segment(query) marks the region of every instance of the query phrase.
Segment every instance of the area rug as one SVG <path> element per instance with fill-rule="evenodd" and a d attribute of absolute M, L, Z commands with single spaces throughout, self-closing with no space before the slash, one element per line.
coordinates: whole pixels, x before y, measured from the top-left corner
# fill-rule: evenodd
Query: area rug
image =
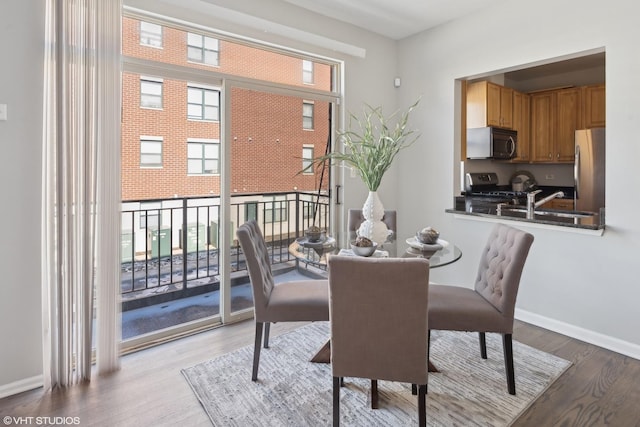
<path fill-rule="evenodd" d="M 183 370 L 183 374 L 215 426 L 329 426 L 332 421 L 332 378 L 330 365 L 309 361 L 329 338 L 328 322 L 316 322 L 271 339 L 270 349 L 262 349 L 258 382 L 250 381 L 254 346 L 249 346 Z M 488 360 L 480 358 L 477 334 L 454 332 L 433 331 L 431 338 L 431 360 L 441 372 L 429 374 L 427 401 L 427 426 L 507 426 L 514 422 L 572 363 L 515 341 L 513 345 L 517 395 L 508 395 L 504 367 L 501 336 L 487 333 Z M 406 384 L 379 380 L 379 409 L 370 409 L 369 380 L 347 378 L 341 392 L 341 423 L 345 426 L 404 426 L 417 424 L 417 398 L 411 394 L 411 387 Z"/>

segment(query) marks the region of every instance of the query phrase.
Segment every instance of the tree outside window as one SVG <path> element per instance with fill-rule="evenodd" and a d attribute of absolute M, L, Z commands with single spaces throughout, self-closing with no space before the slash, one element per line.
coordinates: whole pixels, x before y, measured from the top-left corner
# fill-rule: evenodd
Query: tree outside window
<path fill-rule="evenodd" d="M 188 167 L 188 174 L 220 174 L 220 145 L 218 140 L 202 140 L 188 139 L 187 146 L 188 157 L 187 161 Z"/>
<path fill-rule="evenodd" d="M 187 89 L 188 92 L 187 97 L 187 113 L 188 119 L 195 120 L 200 120 L 219 121 L 219 107 L 220 93 L 218 89 L 189 85 Z"/>
<path fill-rule="evenodd" d="M 219 65 L 219 42 L 217 39 L 201 35 L 200 34 L 188 33 L 187 36 L 187 55 L 188 61 L 217 66 Z"/>

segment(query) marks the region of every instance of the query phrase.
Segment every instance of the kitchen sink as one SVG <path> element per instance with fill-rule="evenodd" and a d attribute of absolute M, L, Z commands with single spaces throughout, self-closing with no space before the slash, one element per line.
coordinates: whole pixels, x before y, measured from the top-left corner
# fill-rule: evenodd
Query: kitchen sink
<path fill-rule="evenodd" d="M 592 217 L 596 214 L 590 212 L 570 211 L 546 210 L 537 209 L 533 212 L 537 216 L 549 216 L 567 218 L 587 218 Z M 501 209 L 503 215 L 510 213 L 521 213 L 526 215 L 528 209 L 524 208 L 518 207 L 503 206 Z"/>
<path fill-rule="evenodd" d="M 507 206 L 502 206 L 499 214 L 500 216 L 530 219 L 542 221 L 569 223 L 581 223 L 585 222 L 590 223 L 595 220 L 597 215 L 591 212 L 571 211 L 536 209 L 533 218 L 527 217 L 527 208 L 505 205 Z"/>

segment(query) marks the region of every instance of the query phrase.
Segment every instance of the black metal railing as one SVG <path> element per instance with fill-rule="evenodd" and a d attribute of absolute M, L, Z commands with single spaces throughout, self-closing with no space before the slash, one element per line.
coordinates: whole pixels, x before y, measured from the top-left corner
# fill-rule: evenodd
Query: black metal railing
<path fill-rule="evenodd" d="M 219 289 L 219 249 L 224 242 L 220 242 L 220 197 L 212 196 L 148 200 L 126 201 L 122 202 L 122 252 L 121 291 L 124 304 L 136 306 L 132 301 L 148 296 L 152 291 L 156 296 L 162 293 L 171 294 L 170 300 L 212 290 Z M 227 235 L 231 249 L 231 264 L 234 271 L 245 270 L 243 257 L 235 236 L 236 227 L 253 218 L 259 222 L 270 250 L 271 262 L 275 264 L 289 262 L 295 258 L 287 249 L 312 223 L 329 230 L 329 196 L 311 193 L 299 192 L 246 194 L 232 197 L 230 209 L 231 221 Z"/>

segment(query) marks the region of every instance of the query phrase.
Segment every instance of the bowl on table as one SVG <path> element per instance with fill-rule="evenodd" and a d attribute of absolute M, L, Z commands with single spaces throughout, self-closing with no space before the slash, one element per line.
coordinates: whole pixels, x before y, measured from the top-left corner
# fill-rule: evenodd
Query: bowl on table
<path fill-rule="evenodd" d="M 374 254 L 378 246 L 378 244 L 374 242 L 373 241 L 371 246 L 358 246 L 355 242 L 351 242 L 351 248 L 353 253 L 358 256 L 368 257 Z"/>
<path fill-rule="evenodd" d="M 308 241 L 313 243 L 318 242 L 322 239 L 322 236 L 323 232 L 320 228 L 316 227 L 311 227 L 306 230 L 305 231 L 305 236 L 308 240 Z"/>

